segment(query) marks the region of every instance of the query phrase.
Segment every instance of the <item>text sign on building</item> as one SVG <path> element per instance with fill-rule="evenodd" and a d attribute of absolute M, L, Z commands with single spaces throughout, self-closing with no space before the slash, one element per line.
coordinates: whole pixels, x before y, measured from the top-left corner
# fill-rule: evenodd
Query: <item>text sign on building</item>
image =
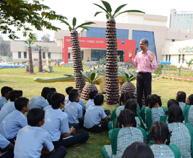
<path fill-rule="evenodd" d="M 177 51 L 182 54 L 189 53 L 193 53 L 193 46 L 189 47 L 191 46 L 188 46 L 181 48 Z"/>
<path fill-rule="evenodd" d="M 106 51 L 106 38 L 101 38 L 83 37 L 79 37 L 79 42 L 80 48 L 100 49 L 105 49 Z M 130 61 L 129 56 L 130 49 L 133 53 L 133 56 L 135 56 L 135 48 L 136 48 L 135 44 L 135 40 L 117 39 L 117 50 L 123 50 L 125 52 L 124 55 L 124 61 L 125 63 Z M 62 52 L 63 52 L 63 54 L 62 58 L 65 63 L 68 63 L 68 48 L 71 47 L 71 37 L 69 36 L 64 36 Z"/>

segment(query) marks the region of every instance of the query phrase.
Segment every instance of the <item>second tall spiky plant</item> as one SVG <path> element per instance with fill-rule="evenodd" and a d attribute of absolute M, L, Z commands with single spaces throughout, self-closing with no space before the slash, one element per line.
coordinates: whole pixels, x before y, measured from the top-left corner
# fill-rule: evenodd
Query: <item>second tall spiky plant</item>
<path fill-rule="evenodd" d="M 102 1 L 103 6 L 94 3 L 94 5 L 98 6 L 101 10 L 102 8 L 102 12 L 100 11 L 95 13 L 95 16 L 101 13 L 105 13 L 106 15 L 107 20 L 106 27 L 106 100 L 107 104 L 113 105 L 114 104 L 118 104 L 119 102 L 119 91 L 118 72 L 117 52 L 117 43 L 116 30 L 116 26 L 115 17 L 116 17 L 121 14 L 128 12 L 138 12 L 143 13 L 142 11 L 136 10 L 128 10 L 120 12 L 121 9 L 127 5 L 125 4 L 121 5 L 112 13 L 111 5 L 107 2 L 102 0 L 101 3 Z"/>
<path fill-rule="evenodd" d="M 68 27 L 71 34 L 71 44 L 72 48 L 73 64 L 74 74 L 76 86 L 81 92 L 85 84 L 85 81 L 83 76 L 81 72 L 82 70 L 83 72 L 83 67 L 82 63 L 81 52 L 79 44 L 78 34 L 77 30 L 78 28 L 89 29 L 85 26 L 88 25 L 94 24 L 93 22 L 89 22 L 83 23 L 77 26 L 76 25 L 76 21 L 77 21 L 75 17 L 74 17 L 72 22 L 72 26 L 66 21 L 65 20 L 61 20 L 61 22 L 66 24 Z"/>

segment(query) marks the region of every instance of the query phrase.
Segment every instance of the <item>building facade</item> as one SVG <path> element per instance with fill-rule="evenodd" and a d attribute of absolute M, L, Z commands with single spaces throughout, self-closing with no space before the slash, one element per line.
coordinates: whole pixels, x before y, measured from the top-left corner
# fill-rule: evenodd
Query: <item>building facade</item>
<path fill-rule="evenodd" d="M 183 30 L 193 31 L 193 11 L 176 11 L 175 9 L 171 9 L 170 12 L 170 28 L 178 29 Z"/>

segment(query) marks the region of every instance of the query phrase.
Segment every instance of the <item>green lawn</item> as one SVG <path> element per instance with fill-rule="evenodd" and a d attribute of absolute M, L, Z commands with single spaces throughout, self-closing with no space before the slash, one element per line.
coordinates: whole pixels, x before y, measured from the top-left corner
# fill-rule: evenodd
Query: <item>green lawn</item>
<path fill-rule="evenodd" d="M 41 91 L 44 86 L 51 87 L 55 87 L 57 91 L 57 92 L 62 93 L 66 96 L 65 89 L 68 86 L 72 86 L 76 85 L 72 82 L 41 83 L 35 82 L 32 80 L 36 77 L 44 77 L 48 78 L 59 77 L 63 76 L 65 74 L 72 74 L 73 72 L 73 68 L 71 67 L 54 67 L 54 73 L 37 73 L 38 69 L 37 66 L 34 70 L 35 72 L 36 73 L 31 75 L 25 72 L 25 69 L 0 69 L 0 88 L 4 86 L 9 86 L 19 90 L 19 89 L 23 90 L 23 96 L 29 98 L 29 99 L 34 96 L 40 96 Z M 69 148 L 67 151 L 68 153 L 66 157 L 69 158 L 86 158 L 90 157 L 95 158 L 102 158 L 100 151 L 103 145 L 107 144 L 111 144 L 108 138 L 108 132 L 104 132 L 99 134 L 94 134 L 90 133 L 90 137 L 87 143 L 81 146 L 74 148 Z M 159 79 L 153 81 L 152 86 L 152 93 L 154 93 L 160 95 L 162 100 L 163 106 L 166 106 L 169 99 L 175 98 L 177 91 L 185 91 L 188 97 L 192 92 L 191 88 L 193 84 L 193 83 L 179 81 L 175 81 L 166 79 L 159 78 Z M 116 107 L 114 106 L 110 106 L 104 105 L 105 109 L 108 109 L 112 110 Z M 134 84 L 136 84 L 136 81 L 133 81 Z"/>

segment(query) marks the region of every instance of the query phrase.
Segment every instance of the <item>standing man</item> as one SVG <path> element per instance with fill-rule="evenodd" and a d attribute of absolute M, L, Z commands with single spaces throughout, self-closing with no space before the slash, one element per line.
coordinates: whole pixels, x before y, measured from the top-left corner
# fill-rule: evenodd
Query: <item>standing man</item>
<path fill-rule="evenodd" d="M 158 67 L 155 55 L 154 53 L 148 50 L 148 40 L 146 39 L 141 39 L 139 44 L 141 51 L 140 53 L 139 51 L 133 60 L 132 56 L 133 58 L 133 53 L 134 52 L 130 51 L 129 55 L 131 63 L 135 68 L 136 66 L 138 70 L 137 71 L 137 101 L 141 109 L 142 106 L 143 90 L 145 94 L 145 102 L 146 100 L 146 98 L 150 93 L 151 95 L 151 86 L 152 78 L 151 73 Z M 146 106 L 147 106 L 147 102 L 146 102 Z"/>

